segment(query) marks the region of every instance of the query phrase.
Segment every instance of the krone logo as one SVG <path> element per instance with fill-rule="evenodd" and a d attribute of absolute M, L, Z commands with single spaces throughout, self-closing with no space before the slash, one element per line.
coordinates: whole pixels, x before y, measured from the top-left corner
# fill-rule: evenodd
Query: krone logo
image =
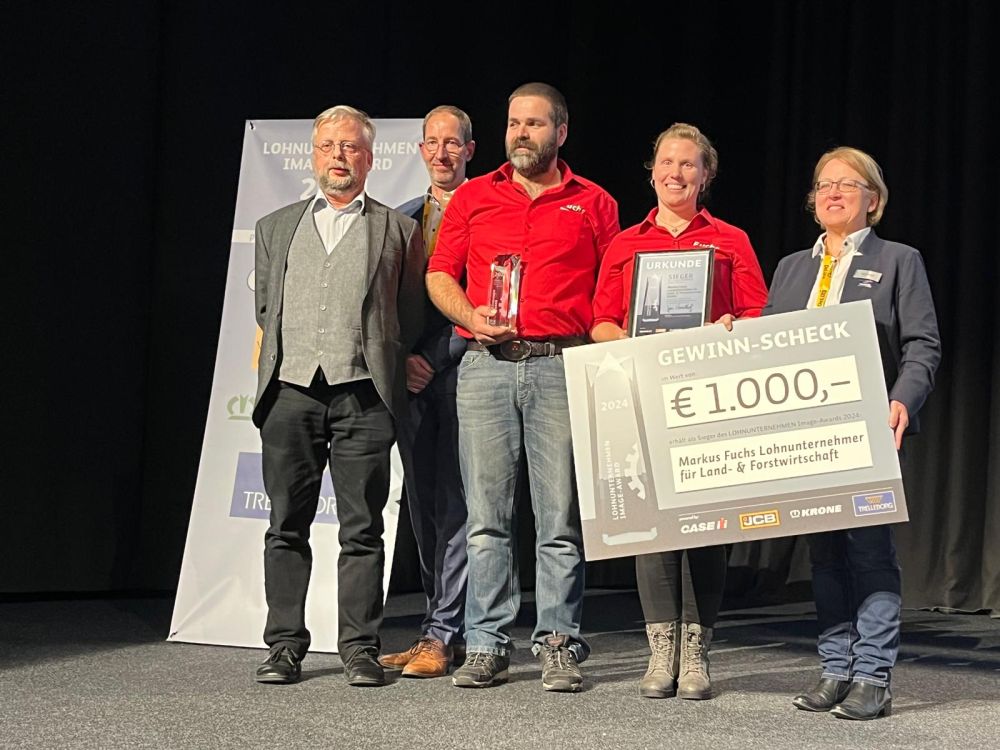
<path fill-rule="evenodd" d="M 836 505 L 821 506 L 799 509 L 793 509 L 789 511 L 789 516 L 793 519 L 836 514 L 842 513 L 842 505 L 838 504 Z"/>
<path fill-rule="evenodd" d="M 756 511 L 740 514 L 739 520 L 741 530 L 748 530 L 769 527 L 773 527 L 780 526 L 780 517 L 778 509 L 770 509 L 768 510 Z"/>

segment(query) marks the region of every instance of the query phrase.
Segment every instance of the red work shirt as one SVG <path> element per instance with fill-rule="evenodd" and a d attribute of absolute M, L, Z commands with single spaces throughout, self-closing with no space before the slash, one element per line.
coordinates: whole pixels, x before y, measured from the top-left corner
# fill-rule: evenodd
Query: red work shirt
<path fill-rule="evenodd" d="M 509 163 L 486 175 L 471 180 L 457 189 L 442 219 L 435 250 L 429 261 L 428 272 L 444 272 L 459 280 L 466 273 L 466 295 L 473 306 L 488 305 L 491 262 L 500 254 L 521 254 L 522 271 L 517 328 L 519 337 L 534 339 L 588 335 L 592 324 L 592 304 L 600 261 L 619 228 L 617 203 L 606 191 L 594 183 L 575 175 L 561 159 L 558 163 L 562 183 L 531 200 L 526 190 L 512 179 L 513 169 Z M 457 332 L 469 339 L 473 335 L 459 326 Z"/>
<path fill-rule="evenodd" d="M 711 316 L 715 320 L 728 313 L 740 318 L 759 316 L 769 294 L 759 264 L 746 232 L 715 218 L 703 207 L 681 234 L 675 237 L 656 223 L 658 208 L 654 208 L 642 222 L 623 231 L 614 238 L 602 262 L 594 303 L 594 324 L 609 322 L 624 327 L 629 310 L 635 253 L 639 251 L 667 251 L 712 246 L 716 247 L 713 280 Z"/>

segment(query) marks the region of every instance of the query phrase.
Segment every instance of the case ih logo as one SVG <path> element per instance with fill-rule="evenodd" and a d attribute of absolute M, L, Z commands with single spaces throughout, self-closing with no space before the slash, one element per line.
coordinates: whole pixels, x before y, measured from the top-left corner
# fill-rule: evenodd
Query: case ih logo
<path fill-rule="evenodd" d="M 728 520 L 724 518 L 717 519 L 719 520 L 694 523 L 689 523 L 683 524 L 680 528 L 681 534 L 686 534 L 724 530 L 728 527 Z"/>
<path fill-rule="evenodd" d="M 741 530 L 749 530 L 768 527 L 775 527 L 780 526 L 780 516 L 777 508 L 740 514 L 739 520 Z"/>

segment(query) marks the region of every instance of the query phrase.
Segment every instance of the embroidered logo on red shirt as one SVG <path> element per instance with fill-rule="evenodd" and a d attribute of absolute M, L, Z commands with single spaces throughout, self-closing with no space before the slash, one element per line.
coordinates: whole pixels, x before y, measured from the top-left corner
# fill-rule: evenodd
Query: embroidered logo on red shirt
<path fill-rule="evenodd" d="M 568 205 L 561 206 L 559 210 L 567 211 L 571 211 L 579 213 L 586 213 L 585 209 L 581 206 L 576 204 L 566 204 Z"/>

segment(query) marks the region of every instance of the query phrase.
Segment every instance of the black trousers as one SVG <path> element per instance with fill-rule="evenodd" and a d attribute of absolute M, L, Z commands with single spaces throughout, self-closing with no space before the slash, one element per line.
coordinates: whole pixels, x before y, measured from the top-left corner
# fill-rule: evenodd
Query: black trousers
<path fill-rule="evenodd" d="M 345 660 L 363 646 L 380 647 L 378 632 L 382 622 L 384 553 L 382 512 L 387 502 L 390 478 L 389 455 L 395 436 L 393 419 L 370 379 L 330 386 L 319 375 L 308 388 L 279 382 L 275 400 L 261 428 L 264 487 L 271 501 L 270 526 L 265 535 L 264 568 L 268 613 L 264 636 L 265 644 L 288 646 L 300 658 L 304 657 L 312 640 L 305 623 L 305 604 L 312 564 L 309 529 L 316 513 L 323 470 L 329 461 L 339 523 L 338 650 Z"/>
<path fill-rule="evenodd" d="M 647 623 L 681 621 L 687 623 L 696 623 L 709 628 L 714 627 L 723 597 L 727 562 L 725 546 L 711 546 L 636 556 L 636 577 L 644 618 Z"/>

